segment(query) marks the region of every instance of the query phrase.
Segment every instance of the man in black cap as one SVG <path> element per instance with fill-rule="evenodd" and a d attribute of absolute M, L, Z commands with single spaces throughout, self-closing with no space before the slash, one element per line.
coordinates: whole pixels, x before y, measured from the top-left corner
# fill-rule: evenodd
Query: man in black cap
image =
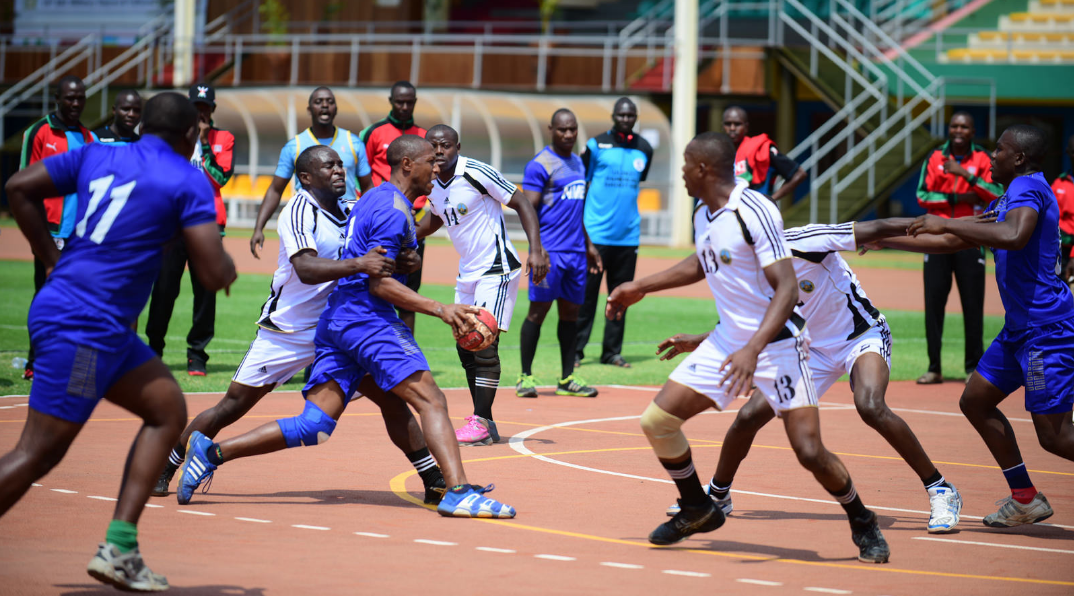
<path fill-rule="evenodd" d="M 220 190 L 229 180 L 233 172 L 233 158 L 234 136 L 229 132 L 213 127 L 212 115 L 216 108 L 215 91 L 209 84 L 199 83 L 189 89 L 189 99 L 199 113 L 199 139 L 191 159 L 193 165 L 205 172 L 214 190 L 218 226 L 223 236 L 226 222 L 226 211 Z M 161 357 L 165 346 L 165 337 L 188 258 L 187 250 L 180 240 L 164 256 L 161 271 L 152 293 L 145 333 L 150 347 Z M 193 294 L 193 314 L 192 325 L 187 337 L 187 371 L 190 376 L 205 376 L 208 357 L 206 349 L 214 334 L 216 293 L 206 291 L 192 270 L 190 275 Z"/>

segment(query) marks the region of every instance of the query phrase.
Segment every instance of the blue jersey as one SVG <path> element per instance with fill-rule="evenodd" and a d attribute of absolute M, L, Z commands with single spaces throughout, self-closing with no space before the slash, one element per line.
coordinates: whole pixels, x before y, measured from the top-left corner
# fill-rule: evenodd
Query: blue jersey
<path fill-rule="evenodd" d="M 652 148 L 646 140 L 637 134 L 622 135 L 613 131 L 608 131 L 588 140 L 582 159 L 586 169 L 586 179 L 589 184 L 585 208 L 585 228 L 593 244 L 620 246 L 637 246 L 640 242 L 640 215 L 637 201 L 641 182 L 646 179 L 652 160 Z"/>
<path fill-rule="evenodd" d="M 417 249 L 415 225 L 410 202 L 391 182 L 385 182 L 363 195 L 361 209 L 353 209 L 349 217 L 341 260 L 360 257 L 379 245 L 388 251 L 386 257 L 393 259 L 405 248 Z M 369 293 L 369 275 L 361 273 L 340 279 L 328 300 L 326 309 L 321 316 L 322 320 L 337 321 L 346 320 L 350 321 L 367 319 L 371 317 L 382 318 L 397 317 L 395 307 L 388 302 Z M 407 275 L 397 275 L 393 278 L 405 284 Z"/>
<path fill-rule="evenodd" d="M 347 190 L 341 200 L 353 203 L 357 198 L 357 181 L 359 177 L 372 174 L 366 155 L 365 144 L 355 135 L 348 130 L 336 127 L 333 138 L 319 139 L 314 137 L 311 129 L 307 129 L 289 141 L 281 151 L 277 167 L 274 175 L 281 178 L 291 178 L 294 174 L 298 156 L 307 148 L 317 145 L 326 145 L 334 149 L 343 161 L 346 177 Z M 302 188 L 296 175 L 293 181 L 295 193 Z"/>
<path fill-rule="evenodd" d="M 205 176 L 160 138 L 148 134 L 137 143 L 116 147 L 95 143 L 42 161 L 59 193 L 76 193 L 77 199 L 76 224 L 57 265 L 36 297 L 31 309 L 29 327 L 55 323 L 77 338 L 84 338 L 87 344 L 105 342 L 105 335 L 126 333 L 146 304 L 160 269 L 163 246 L 183 228 L 216 221 L 213 190 Z"/>
<path fill-rule="evenodd" d="M 560 156 L 549 147 L 545 147 L 526 166 L 522 186 L 524 190 L 541 193 L 541 202 L 537 209 L 540 225 L 541 242 L 546 251 L 573 252 L 586 252 L 583 222 L 583 213 L 585 206 L 586 178 L 584 165 L 580 157 L 573 154 L 566 158 Z"/>
<path fill-rule="evenodd" d="M 1074 299 L 1068 286 L 1060 277 L 1060 256 L 1059 208 L 1055 196 L 1042 173 L 1016 177 L 1001 197 L 991 203 L 988 210 L 997 211 L 998 221 L 1004 221 L 1008 212 L 1016 208 L 1027 207 L 1036 211 L 1038 215 L 1036 226 L 1027 244 L 1020 250 L 993 249 L 996 263 L 996 278 L 1005 311 L 1005 327 L 1016 330 L 1042 326 L 1074 316 Z"/>

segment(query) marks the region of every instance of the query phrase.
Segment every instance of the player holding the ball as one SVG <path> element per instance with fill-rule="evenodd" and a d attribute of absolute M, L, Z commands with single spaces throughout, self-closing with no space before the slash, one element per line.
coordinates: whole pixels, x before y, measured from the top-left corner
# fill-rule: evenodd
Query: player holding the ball
<path fill-rule="evenodd" d="M 432 216 L 423 219 L 418 226 L 418 237 L 423 238 L 446 224 L 448 234 L 460 258 L 455 297 L 455 303 L 481 307 L 491 334 L 479 334 L 470 350 L 464 346 L 468 338 L 459 338 L 458 353 L 466 375 L 474 406 L 474 414 L 466 418 L 467 424 L 455 431 L 459 445 L 488 445 L 501 440 L 491 412 L 499 382 L 501 368 L 498 347 L 498 331 L 508 331 L 516 299 L 522 266 L 518 253 L 507 235 L 503 214 L 503 204 L 516 210 L 529 242 L 528 271 L 539 284 L 549 270 L 549 257 L 542 246 L 538 218 L 534 207 L 517 188 L 492 167 L 479 161 L 458 155 L 461 147 L 457 131 L 446 125 L 440 124 L 430 128 L 425 137 L 432 145 L 439 172 L 433 183 L 429 201 Z"/>

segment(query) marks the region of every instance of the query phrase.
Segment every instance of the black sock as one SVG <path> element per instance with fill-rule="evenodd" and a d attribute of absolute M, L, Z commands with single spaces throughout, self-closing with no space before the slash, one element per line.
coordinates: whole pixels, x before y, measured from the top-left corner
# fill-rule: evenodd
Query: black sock
<path fill-rule="evenodd" d="M 211 464 L 218 466 L 224 463 L 219 443 L 214 443 L 206 450 L 206 457 Z"/>
<path fill-rule="evenodd" d="M 842 489 L 838 491 L 830 493 L 840 504 L 844 509 L 852 526 L 868 524 L 873 520 L 873 515 L 871 511 L 866 508 L 856 491 L 851 480 L 849 478 L 846 486 Z"/>
<path fill-rule="evenodd" d="M 727 483 L 726 486 L 720 486 L 716 481 L 714 477 L 709 484 L 708 491 L 709 495 L 718 499 L 725 499 L 729 494 L 731 483 Z"/>
<path fill-rule="evenodd" d="M 520 334 L 520 343 L 522 374 L 527 375 L 532 375 L 532 366 L 535 355 L 540 334 L 540 326 L 527 318 L 523 323 Z"/>
<path fill-rule="evenodd" d="M 474 353 L 464 349 L 456 344 L 457 351 L 466 376 L 468 385 L 472 398 L 476 401 L 475 393 L 476 389 L 475 382 L 475 366 Z"/>
<path fill-rule="evenodd" d="M 442 472 L 431 455 L 429 449 L 426 447 L 405 455 L 416 469 L 426 488 L 435 485 L 437 481 L 443 479 Z"/>
<path fill-rule="evenodd" d="M 678 463 L 670 463 L 660 459 L 660 462 L 674 482 L 679 491 L 683 505 L 692 506 L 702 505 L 708 500 L 697 475 L 692 459 L 688 453 L 686 460 Z"/>
<path fill-rule="evenodd" d="M 574 365 L 574 360 L 577 337 L 577 322 L 560 320 L 557 326 L 557 337 L 560 345 L 561 361 L 561 368 L 562 374 L 560 379 L 565 379 L 573 374 Z"/>
<path fill-rule="evenodd" d="M 501 369 L 498 353 L 498 338 L 490 346 L 474 354 L 475 383 L 472 392 L 474 407 L 474 414 L 492 421 L 492 406 L 497 392 Z"/>
<path fill-rule="evenodd" d="M 947 485 L 946 479 L 944 477 L 937 469 L 930 477 L 922 481 L 926 490 L 928 490 L 943 485 Z"/>

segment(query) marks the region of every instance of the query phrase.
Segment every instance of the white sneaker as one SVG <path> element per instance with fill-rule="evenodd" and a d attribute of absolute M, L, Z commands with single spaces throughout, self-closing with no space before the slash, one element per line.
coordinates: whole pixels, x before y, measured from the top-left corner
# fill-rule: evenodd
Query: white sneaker
<path fill-rule="evenodd" d="M 733 510 L 733 505 L 730 494 L 728 491 L 728 495 L 722 499 L 718 499 L 711 495 L 709 495 L 713 502 L 723 512 L 725 516 L 730 515 Z M 667 508 L 666 513 L 668 517 L 673 517 L 678 514 L 681 509 L 677 502 Z M 706 486 L 705 490 L 708 495 L 708 487 Z"/>
<path fill-rule="evenodd" d="M 157 592 L 169 590 L 169 586 L 165 577 L 154 573 L 146 566 L 137 547 L 126 553 L 120 553 L 115 545 L 108 543 L 100 543 L 97 553 L 87 566 L 87 573 L 98 581 L 111 585 L 123 591 L 144 592 Z"/>
<path fill-rule="evenodd" d="M 962 500 L 958 491 L 952 486 L 941 485 L 928 490 L 931 512 L 927 527 L 929 533 L 948 533 L 959 523 Z"/>
<path fill-rule="evenodd" d="M 998 511 L 985 517 L 982 522 L 987 526 L 1000 528 L 1037 523 L 1051 517 L 1054 512 L 1043 493 L 1038 492 L 1029 504 L 1021 504 L 1010 496 L 995 503 L 1001 507 Z"/>

